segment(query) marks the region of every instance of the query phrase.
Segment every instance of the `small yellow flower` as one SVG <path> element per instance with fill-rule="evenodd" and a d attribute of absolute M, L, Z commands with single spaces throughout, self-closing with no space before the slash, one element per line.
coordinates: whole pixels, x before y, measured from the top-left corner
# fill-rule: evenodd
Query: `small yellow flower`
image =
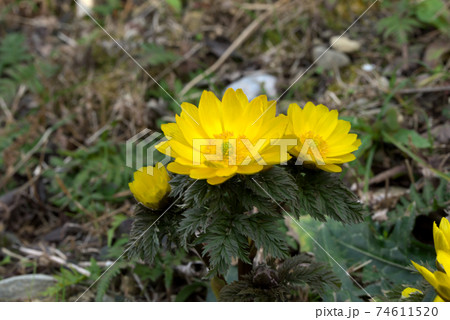
<path fill-rule="evenodd" d="M 264 169 L 265 167 L 287 161 L 290 157 L 285 150 L 275 143 L 284 136 L 287 125 L 287 117 L 283 115 L 276 116 L 275 102 L 267 101 L 267 97 L 262 95 L 249 102 L 242 90 L 227 89 L 221 102 L 212 92 L 204 91 L 201 97 L 198 108 L 190 103 L 183 103 L 181 115 L 176 117 L 176 123 L 165 124 L 160 127 L 169 140 L 161 143 L 156 147 L 160 152 L 172 156 L 176 160 L 168 165 L 168 170 L 175 173 L 188 175 L 194 179 L 207 179 L 208 183 L 213 185 L 222 183 L 236 174 L 254 174 Z"/>
<path fill-rule="evenodd" d="M 297 104 L 291 104 L 288 110 L 289 126 L 285 137 L 293 137 L 297 138 L 297 145 L 288 152 L 297 157 L 298 161 L 308 164 L 314 164 L 320 169 L 330 172 L 340 172 L 343 170 L 337 165 L 352 161 L 356 158 L 352 153 L 357 150 L 361 143 L 356 134 L 350 134 L 350 122 L 338 119 L 338 112 L 335 110 L 330 110 L 323 105 L 318 105 L 308 102 L 302 110 Z"/>
<path fill-rule="evenodd" d="M 424 267 L 417 264 L 413 261 L 412 262 L 415 268 L 420 272 L 427 282 L 428 282 L 434 287 L 440 298 L 445 301 L 450 301 L 450 224 L 446 218 L 441 218 L 439 229 L 434 222 L 433 233 L 436 253 L 437 257 L 436 262 L 439 270 L 432 272 Z"/>
<path fill-rule="evenodd" d="M 129 188 L 138 202 L 151 209 L 158 209 L 161 201 L 170 192 L 171 188 L 169 182 L 170 178 L 164 166 L 158 163 L 155 167 L 143 167 L 134 173 L 134 181 L 129 183 Z"/>
<path fill-rule="evenodd" d="M 402 298 L 409 298 L 411 294 L 417 292 L 421 294 L 423 294 L 423 292 L 418 289 L 410 287 L 409 287 L 405 289 L 404 289 L 401 294 Z"/>

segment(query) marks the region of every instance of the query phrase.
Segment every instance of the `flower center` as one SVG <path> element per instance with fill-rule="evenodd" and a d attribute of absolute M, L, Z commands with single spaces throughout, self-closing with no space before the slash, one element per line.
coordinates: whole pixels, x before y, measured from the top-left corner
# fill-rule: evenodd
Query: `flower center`
<path fill-rule="evenodd" d="M 252 155 L 248 147 L 250 142 L 247 139 L 245 135 L 236 136 L 233 132 L 227 131 L 214 135 L 215 139 L 211 139 L 207 145 L 201 147 L 201 152 L 207 160 L 205 163 L 213 167 L 219 167 L 231 165 L 241 165 L 248 161 L 247 158 L 249 157 L 253 159 Z M 222 151 L 221 155 L 217 152 L 217 148 Z"/>
<path fill-rule="evenodd" d="M 328 151 L 328 147 L 327 143 L 323 140 L 321 136 L 316 134 L 311 131 L 309 131 L 304 134 L 300 136 L 300 141 L 301 145 L 299 145 L 300 153 L 307 154 L 311 155 L 312 159 L 317 160 L 319 154 L 322 159 L 324 159 Z"/>

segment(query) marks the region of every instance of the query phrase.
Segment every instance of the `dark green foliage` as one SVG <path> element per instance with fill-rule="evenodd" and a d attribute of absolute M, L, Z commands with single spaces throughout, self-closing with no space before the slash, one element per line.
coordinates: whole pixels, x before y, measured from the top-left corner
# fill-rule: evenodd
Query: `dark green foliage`
<path fill-rule="evenodd" d="M 327 265 L 313 261 L 312 257 L 306 254 L 302 254 L 286 259 L 282 264 L 277 267 L 274 260 L 269 260 L 267 264 L 260 265 L 242 280 L 234 282 L 226 286 L 221 290 L 220 295 L 221 301 L 287 301 L 289 297 L 293 295 L 300 285 L 307 285 L 314 291 L 320 294 L 327 288 L 333 290 L 338 290 L 340 283 L 339 279 L 334 275 L 331 269 Z"/>
<path fill-rule="evenodd" d="M 251 176 L 236 176 L 222 184 L 213 186 L 208 184 L 205 180 L 200 180 L 196 181 L 186 176 L 177 176 L 171 181 L 172 189 L 172 196 L 176 198 L 182 195 L 184 203 L 189 207 L 197 207 L 195 206 L 207 207 L 210 214 L 219 214 L 224 212 L 231 213 L 235 213 L 237 209 L 249 211 L 256 207 L 261 213 L 274 215 L 278 215 L 279 209 L 273 200 L 280 204 L 295 203 L 297 188 L 295 182 L 290 174 L 280 167 L 275 167 Z"/>
<path fill-rule="evenodd" d="M 343 183 L 337 174 L 333 174 L 317 170 L 305 170 L 296 173 L 296 180 L 298 187 L 298 199 L 301 215 L 309 214 L 314 218 L 320 221 L 326 221 L 327 216 L 337 221 L 344 223 L 357 223 L 362 222 L 364 212 L 363 207 L 359 200 Z"/>
<path fill-rule="evenodd" d="M 131 231 L 130 232 L 130 240 L 128 248 L 127 255 L 130 258 L 139 258 L 147 262 L 152 262 L 157 253 L 160 249 L 160 244 L 158 234 L 157 235 L 158 230 L 156 223 L 159 216 L 157 213 L 145 209 L 140 206 L 135 215 Z"/>
<path fill-rule="evenodd" d="M 279 277 L 291 285 L 301 285 L 306 284 L 308 285 L 320 294 L 324 293 L 326 288 L 329 287 L 334 290 L 337 290 L 340 286 L 340 281 L 333 272 L 331 268 L 327 264 L 316 262 L 307 254 L 301 254 L 288 259 L 278 268 L 278 273 Z"/>
<path fill-rule="evenodd" d="M 274 200 L 278 203 L 294 203 L 296 198 L 296 186 L 294 180 L 283 168 L 275 167 L 250 177 L 246 176 L 237 176 L 222 184 L 217 186 L 210 185 L 204 180 L 195 181 L 185 176 L 177 176 L 171 181 L 172 189 L 171 197 L 182 197 L 184 204 L 180 206 L 191 208 L 184 211 L 179 230 L 182 240 L 182 246 L 187 247 L 189 243 L 203 246 L 203 255 L 208 257 L 211 275 L 226 273 L 231 263 L 231 257 L 236 257 L 250 264 L 248 256 L 250 248 L 249 243 L 250 239 L 254 241 L 256 248 L 264 248 L 264 254 L 269 256 L 283 258 L 287 256 L 287 247 L 284 234 L 280 230 L 283 216 Z M 263 188 L 269 190 L 264 192 Z M 257 207 L 257 211 L 252 210 Z M 197 231 L 200 235 L 196 236 Z"/>
<path fill-rule="evenodd" d="M 264 248 L 265 253 L 273 257 L 278 257 L 283 258 L 287 256 L 288 249 L 285 240 L 285 235 L 281 232 L 280 219 L 275 217 L 258 214 L 252 215 L 243 215 L 239 216 L 239 223 L 234 226 L 239 230 L 239 232 L 249 237 L 254 241 L 257 248 Z"/>
<path fill-rule="evenodd" d="M 261 172 L 246 180 L 246 186 L 256 195 L 260 198 L 265 198 L 272 199 L 280 204 L 291 203 L 295 203 L 298 197 L 297 191 L 297 187 L 293 178 L 283 167 L 274 167 L 272 168 Z"/>
<path fill-rule="evenodd" d="M 234 221 L 230 219 L 224 218 L 216 220 L 216 223 L 209 227 L 206 232 L 199 237 L 196 241 L 196 243 L 203 243 L 203 256 L 208 255 L 210 264 L 210 274 L 214 275 L 217 273 L 222 274 L 226 274 L 231 264 L 231 257 L 237 257 L 243 261 L 250 264 L 251 262 L 248 257 L 249 253 L 249 247 L 248 238 L 244 235 L 238 232 L 234 225 Z"/>
<path fill-rule="evenodd" d="M 278 225 L 279 219 L 257 213 L 258 214 L 247 215 L 243 214 L 237 215 L 223 215 L 215 219 L 213 223 L 197 239 L 195 243 L 199 244 L 204 243 L 204 249 L 203 254 L 208 255 L 211 269 L 211 275 L 218 273 L 225 275 L 231 264 L 231 257 L 237 257 L 247 263 L 252 264 L 248 257 L 250 248 L 250 239 L 254 240 L 256 248 L 263 248 L 265 255 L 269 255 L 273 257 L 283 258 L 287 256 L 287 248 L 284 235 L 280 230 Z"/>
<path fill-rule="evenodd" d="M 180 242 L 177 230 L 180 218 L 180 213 L 172 207 L 168 212 L 162 211 L 155 211 L 148 209 L 141 205 L 137 206 L 134 219 L 130 234 L 130 238 L 127 249 L 127 255 L 128 259 L 139 258 L 149 263 L 153 262 L 156 255 L 160 250 L 170 250 L 177 247 L 178 243 Z"/>
<path fill-rule="evenodd" d="M 193 209 L 188 209 L 181 214 L 185 217 L 181 220 L 179 229 L 183 247 L 187 249 L 187 239 L 197 231 L 201 232 L 205 231 L 209 221 L 210 217 L 207 212 L 206 208 L 191 208 Z"/>
<path fill-rule="evenodd" d="M 275 166 L 252 176 L 237 175 L 220 185 L 210 185 L 204 180 L 195 180 L 183 175 L 175 175 L 170 182 L 172 188 L 170 196 L 172 200 L 179 199 L 176 204 L 178 214 L 168 222 L 172 229 L 163 231 L 165 216 L 150 228 L 160 213 L 143 210 L 137 212 L 131 235 L 130 243 L 136 242 L 135 246 L 130 246 L 130 256 L 136 256 L 151 262 L 160 246 L 162 235 L 171 234 L 173 243 L 186 249 L 193 247 L 202 254 L 210 270 L 209 275 L 226 274 L 231 265 L 232 256 L 251 265 L 249 255 L 252 244 L 257 249 L 263 249 L 264 257 L 284 258 L 288 257 L 288 248 L 283 228 L 285 210 L 289 210 L 296 217 L 301 213 L 309 213 L 321 221 L 328 215 L 337 220 L 348 223 L 362 221 L 362 206 L 356 202 L 356 198 L 342 183 L 337 177 L 317 171 L 303 171 L 297 174 L 297 180 L 283 167 Z M 144 236 L 138 237 L 149 227 Z"/>
<path fill-rule="evenodd" d="M 96 301 L 98 302 L 102 302 L 105 294 L 107 291 L 113 279 L 121 273 L 122 269 L 123 269 L 127 266 L 126 262 L 120 261 L 119 261 L 114 264 L 108 269 L 108 272 L 105 272 L 98 281 L 97 286 Z"/>

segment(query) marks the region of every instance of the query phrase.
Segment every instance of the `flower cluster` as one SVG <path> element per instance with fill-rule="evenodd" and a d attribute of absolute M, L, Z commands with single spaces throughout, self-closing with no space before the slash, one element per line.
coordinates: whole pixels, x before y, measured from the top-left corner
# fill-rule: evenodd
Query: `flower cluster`
<path fill-rule="evenodd" d="M 243 91 L 227 89 L 221 102 L 212 92 L 204 91 L 201 97 L 198 108 L 190 103 L 183 103 L 181 115 L 176 117 L 176 123 L 162 124 L 162 130 L 168 139 L 156 146 L 159 151 L 173 157 L 174 161 L 168 164 L 167 169 L 175 174 L 186 175 L 194 179 L 206 179 L 209 184 L 214 185 L 221 184 L 235 175 L 251 175 L 277 164 L 284 164 L 293 157 L 297 159 L 296 164 L 309 164 L 327 172 L 338 172 L 342 170 L 339 165 L 356 159 L 352 152 L 356 151 L 361 143 L 356 134 L 350 134 L 350 122 L 338 119 L 338 112 L 321 105 L 315 105 L 310 102 L 302 109 L 296 104 L 289 105 L 288 116 L 276 114 L 275 101 L 268 101 L 266 96 L 262 95 L 249 102 Z M 165 174 L 161 186 L 143 174 L 134 175 L 136 180 L 130 187 L 137 200 L 146 206 L 153 207 L 160 195 L 168 192 L 167 183 L 168 179 Z"/>
<path fill-rule="evenodd" d="M 307 214 L 321 222 L 330 218 L 343 223 L 357 223 L 363 220 L 363 207 L 354 194 L 332 172 L 342 171 L 340 165 L 356 159 L 352 153 L 358 149 L 360 141 L 355 134 L 350 133 L 350 122 L 338 119 L 338 111 L 309 103 L 302 109 L 296 104 L 290 105 L 287 115 L 276 114 L 276 101 L 270 101 L 263 95 L 249 101 L 242 90 L 227 89 L 221 101 L 211 92 L 203 92 L 198 107 L 188 103 L 181 104 L 182 111 L 174 123 L 161 125 L 167 140 L 155 145 L 156 150 L 174 159 L 166 166 L 147 167 L 136 172 L 130 188 L 140 205 L 136 206 L 130 236 L 130 246 L 126 256 L 152 263 L 159 252 L 181 248 L 195 252 L 201 257 L 211 279 L 211 285 L 218 301 L 282 301 L 300 286 L 307 284 L 310 289 L 320 294 L 327 288 L 336 291 L 341 283 L 326 263 L 321 263 L 302 253 L 292 256 L 284 233 L 280 229 L 288 209 L 295 219 Z M 231 269 L 233 258 L 238 260 L 238 282 L 227 283 L 225 276 Z M 267 263 L 257 267 L 253 265 L 257 252 L 261 252 Z"/>

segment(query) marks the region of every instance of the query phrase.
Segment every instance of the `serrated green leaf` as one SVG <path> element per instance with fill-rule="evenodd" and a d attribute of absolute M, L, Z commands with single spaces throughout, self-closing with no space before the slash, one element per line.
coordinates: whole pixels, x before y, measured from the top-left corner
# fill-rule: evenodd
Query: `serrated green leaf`
<path fill-rule="evenodd" d="M 345 186 L 337 175 L 317 170 L 306 170 L 308 171 L 299 172 L 296 177 L 299 192 L 298 197 L 300 212 L 302 214 L 309 214 L 314 218 L 321 221 L 326 221 L 326 217 L 345 223 L 358 223 L 362 221 L 364 212 L 363 207 L 358 198 Z"/>
<path fill-rule="evenodd" d="M 244 215 L 240 216 L 240 219 L 233 225 L 238 229 L 240 233 L 255 241 L 255 244 L 258 249 L 263 248 L 265 255 L 270 255 L 277 258 L 285 258 L 288 254 L 288 249 L 286 243 L 284 234 L 279 230 L 278 223 L 280 222 L 280 218 L 259 214 L 254 214 L 249 216 Z"/>

